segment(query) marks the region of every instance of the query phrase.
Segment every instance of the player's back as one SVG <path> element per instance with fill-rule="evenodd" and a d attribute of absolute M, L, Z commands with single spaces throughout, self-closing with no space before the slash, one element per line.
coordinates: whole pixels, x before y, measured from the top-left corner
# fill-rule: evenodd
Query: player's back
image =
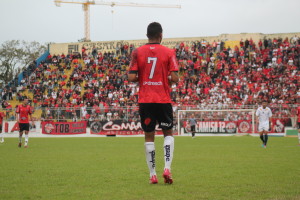
<path fill-rule="evenodd" d="M 139 103 L 171 103 L 170 92 L 170 87 L 168 81 L 168 76 L 171 71 L 178 71 L 178 68 L 174 52 L 170 49 L 159 44 L 147 44 L 141 47 L 140 47 L 133 52 L 133 59 L 131 64 L 131 68 L 137 68 L 139 80 Z"/>

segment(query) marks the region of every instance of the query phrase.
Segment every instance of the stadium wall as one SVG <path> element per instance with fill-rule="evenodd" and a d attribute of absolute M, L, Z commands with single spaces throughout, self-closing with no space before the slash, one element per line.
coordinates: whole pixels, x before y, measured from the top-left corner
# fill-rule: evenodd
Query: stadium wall
<path fill-rule="evenodd" d="M 211 43 L 211 42 L 221 40 L 225 41 L 225 45 L 226 47 L 238 44 L 241 39 L 248 39 L 252 38 L 256 44 L 260 39 L 269 38 L 277 38 L 281 37 L 283 39 L 287 37 L 290 38 L 296 35 L 299 37 L 300 36 L 300 32 L 295 33 L 277 33 L 273 34 L 251 33 L 229 34 L 222 34 L 218 36 L 191 37 L 183 38 L 164 38 L 162 44 L 172 49 L 177 43 L 183 42 L 188 45 L 192 44 L 194 42 L 200 41 L 203 39 Z M 115 51 L 117 47 L 126 44 L 133 44 L 136 48 L 148 42 L 145 38 L 144 40 L 125 40 L 107 41 L 89 42 L 67 43 L 58 43 L 50 44 L 50 54 L 60 54 L 64 53 L 65 55 L 70 53 L 77 52 L 81 53 L 82 46 L 87 49 L 87 53 L 90 53 L 92 51 L 93 47 L 97 47 L 98 52 L 102 52 Z"/>
<path fill-rule="evenodd" d="M 109 129 L 105 130 L 104 126 L 99 128 L 102 129 L 97 133 L 95 132 L 95 128 L 92 123 L 90 127 L 84 127 L 84 131 L 75 131 L 82 128 L 77 126 L 84 121 L 79 122 L 47 122 L 35 121 L 35 127 L 30 126 L 30 137 L 99 137 L 114 136 L 121 137 L 140 136 L 144 136 L 143 131 L 139 130 L 128 130 L 128 127 L 117 127 L 116 124 Z M 4 128 L 3 132 L 5 138 L 17 138 L 19 134 L 18 123 L 15 121 L 4 122 Z M 228 133 L 224 134 L 220 133 L 213 133 L 209 132 L 205 133 L 200 133 L 196 133 L 197 136 L 241 136 L 246 135 L 242 133 Z M 279 133 L 271 133 L 268 135 L 278 137 L 287 135 L 281 132 Z M 187 133 L 183 134 L 178 134 L 175 128 L 174 135 L 191 136 Z M 163 135 L 161 130 L 157 130 L 155 135 Z M 259 136 L 259 134 L 255 133 L 251 133 L 250 136 Z M 66 126 L 67 123 L 70 126 Z M 97 124 L 99 122 L 94 122 Z M 70 124 L 73 123 L 74 126 Z"/>

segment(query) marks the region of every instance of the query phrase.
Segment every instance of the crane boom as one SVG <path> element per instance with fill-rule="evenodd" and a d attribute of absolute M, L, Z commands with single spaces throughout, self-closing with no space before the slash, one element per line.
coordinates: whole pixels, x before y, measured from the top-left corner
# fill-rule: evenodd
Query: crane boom
<path fill-rule="evenodd" d="M 181 5 L 177 5 L 157 4 L 148 4 L 130 3 L 112 2 L 96 1 L 92 0 L 80 1 L 68 1 L 58 0 L 54 0 L 56 6 L 60 6 L 62 4 L 60 3 L 73 4 L 81 4 L 83 7 L 85 19 L 84 21 L 85 33 L 85 41 L 90 41 L 90 19 L 89 14 L 90 16 L 89 10 L 89 6 L 92 5 L 101 5 L 114 7 L 115 6 L 120 6 L 135 7 L 139 7 L 158 8 L 181 8 Z"/>
<path fill-rule="evenodd" d="M 84 2 L 74 1 L 70 1 L 54 0 L 54 1 L 56 5 L 60 6 L 61 3 L 74 4 L 91 5 L 98 5 L 115 6 L 120 6 L 137 7 L 143 7 L 160 8 L 181 8 L 181 5 L 177 5 L 159 4 L 148 4 L 130 3 L 113 2 L 95 1 L 88 1 Z"/>

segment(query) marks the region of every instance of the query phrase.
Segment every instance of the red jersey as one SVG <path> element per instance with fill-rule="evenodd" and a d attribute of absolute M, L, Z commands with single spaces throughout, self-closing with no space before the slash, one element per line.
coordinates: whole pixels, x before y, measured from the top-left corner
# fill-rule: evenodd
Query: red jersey
<path fill-rule="evenodd" d="M 300 122 L 300 105 L 297 109 L 297 114 L 298 122 Z"/>
<path fill-rule="evenodd" d="M 2 125 L 3 121 L 3 120 L 5 116 L 4 112 L 0 112 L 0 125 Z"/>
<path fill-rule="evenodd" d="M 139 86 L 139 103 L 172 103 L 170 96 L 170 88 L 169 84 L 168 77 L 172 71 L 177 72 L 178 68 L 174 51 L 166 47 L 159 44 L 147 44 L 140 47 L 133 51 L 130 66 L 130 72 L 138 72 Z"/>
<path fill-rule="evenodd" d="M 19 114 L 19 123 L 29 123 L 29 115 L 31 115 L 32 114 L 31 107 L 28 105 L 25 106 L 21 104 L 21 105 L 18 106 L 16 112 L 17 113 Z"/>

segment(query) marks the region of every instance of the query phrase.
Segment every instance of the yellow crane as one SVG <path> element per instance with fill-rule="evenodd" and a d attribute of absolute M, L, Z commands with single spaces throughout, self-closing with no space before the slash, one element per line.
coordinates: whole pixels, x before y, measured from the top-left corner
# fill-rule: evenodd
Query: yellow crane
<path fill-rule="evenodd" d="M 93 0 L 77 1 L 72 1 L 54 0 L 56 6 L 60 7 L 61 3 L 74 4 L 81 4 L 83 8 L 84 14 L 84 24 L 85 36 L 84 40 L 86 41 L 90 41 L 90 15 L 89 6 L 92 5 L 101 5 L 114 7 L 115 6 L 119 6 L 138 7 L 142 7 L 161 8 L 181 8 L 181 5 L 175 5 L 155 4 L 147 4 L 131 3 L 111 2 L 97 1 Z"/>

